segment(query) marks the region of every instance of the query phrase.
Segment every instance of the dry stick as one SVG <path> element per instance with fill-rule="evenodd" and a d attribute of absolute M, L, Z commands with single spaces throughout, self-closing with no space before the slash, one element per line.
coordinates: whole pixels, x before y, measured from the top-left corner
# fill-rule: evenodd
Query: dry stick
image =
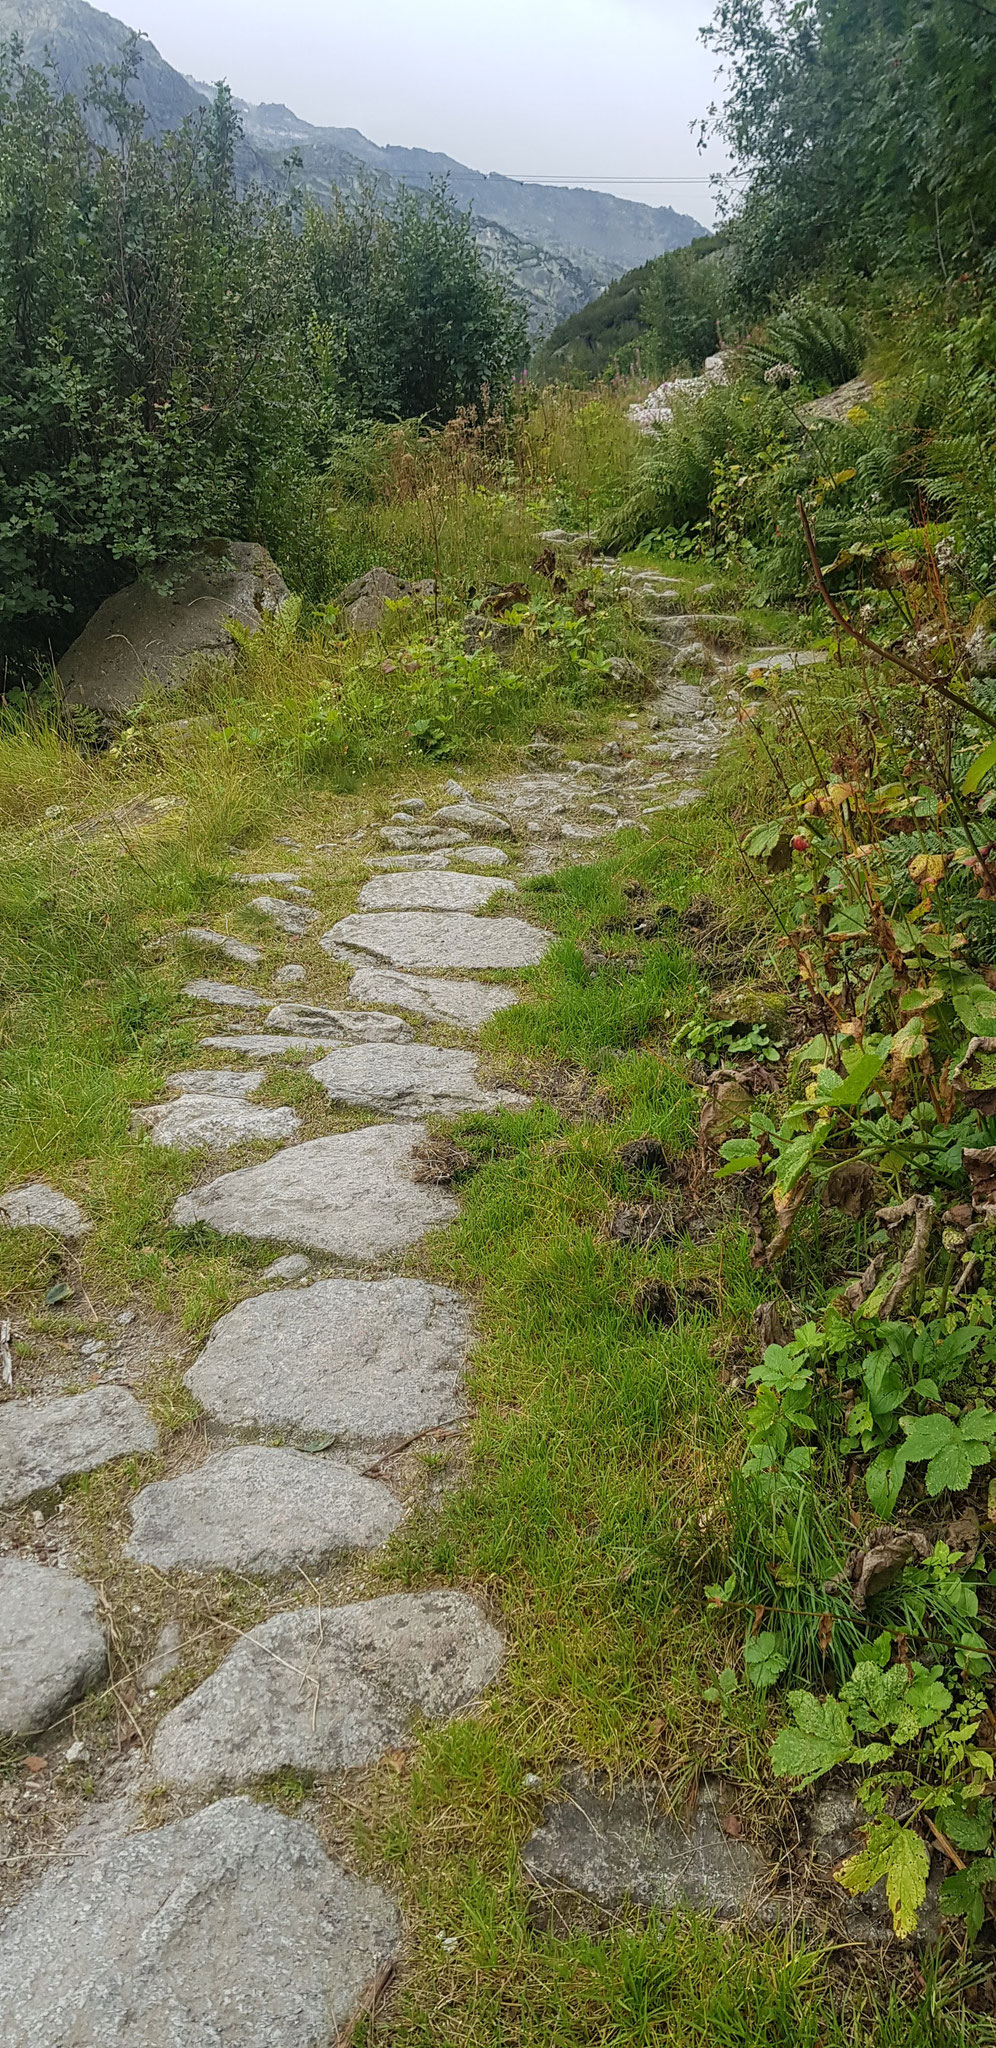
<path fill-rule="evenodd" d="M 996 732 L 996 719 L 973 701 L 952 690 L 935 676 L 895 650 L 884 648 L 859 628 L 834 600 L 827 587 L 809 520 L 800 494 L 796 501 L 812 570 L 818 592 L 839 629 L 878 659 L 898 668 L 914 680 L 920 687 L 929 689 Z"/>

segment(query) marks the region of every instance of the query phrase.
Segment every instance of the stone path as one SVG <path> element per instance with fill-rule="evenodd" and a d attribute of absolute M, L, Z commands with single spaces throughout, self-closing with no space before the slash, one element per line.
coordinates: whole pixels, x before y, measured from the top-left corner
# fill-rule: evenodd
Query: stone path
<path fill-rule="evenodd" d="M 190 1581 L 221 1570 L 294 1585 L 335 1558 L 379 1550 L 405 1514 L 384 1474 L 413 1440 L 465 1424 L 472 1319 L 459 1294 L 393 1272 L 396 1259 L 459 1212 L 454 1195 L 418 1177 L 425 1114 L 526 1107 L 527 1098 L 482 1081 L 472 1049 L 417 1040 L 427 1027 L 471 1034 L 524 993 L 518 984 L 474 979 L 474 972 L 516 975 L 541 963 L 553 937 L 523 914 L 514 875 L 540 872 L 667 806 L 695 799 L 689 778 L 711 762 L 727 725 L 718 644 L 729 622 L 678 611 L 667 579 L 627 571 L 629 600 L 658 609 L 664 676 L 647 718 L 623 720 L 596 760 L 566 761 L 538 734 L 529 767 L 475 794 L 452 782 L 433 814 L 422 797 L 400 797 L 354 908 L 317 940 L 328 956 L 355 969 L 341 1009 L 207 979 L 188 982 L 184 994 L 203 1009 L 254 1013 L 246 1029 L 205 1029 L 204 1050 L 231 1062 L 172 1074 L 164 1101 L 134 1111 L 147 1143 L 214 1156 L 249 1141 L 280 1147 L 256 1163 L 206 1175 L 172 1206 L 174 1225 L 275 1244 L 281 1252 L 247 1297 L 217 1321 L 184 1380 L 215 1444 L 209 1456 L 138 1487 L 118 1542 L 133 1563 Z M 418 1725 L 473 1712 L 499 1676 L 506 1646 L 478 1601 L 459 1589 L 440 1589 L 320 1606 L 291 1604 L 240 1637 L 217 1668 L 158 1722 L 144 1783 L 178 1789 L 201 1810 L 144 1834 L 109 1808 L 0 1925 L 0 2037 L 30 2048 L 95 2040 L 136 2048 L 301 2048 L 339 2038 L 402 1939 L 393 1903 L 328 1859 L 312 1829 L 256 1803 L 213 1795 L 285 1771 L 325 1774 L 357 1769 L 416 1742 Z M 0 1561 L 0 1733 L 35 1735 L 106 1677 L 108 1652 L 95 1591 L 65 1571 L 17 1556 Z M 676 1887 L 658 1879 L 663 1833 L 625 1792 L 607 1815 L 599 1789 L 576 1784 L 533 1839 L 524 1859 L 533 1882 L 666 1903 L 711 1897 L 690 1875 L 717 1847 L 695 1835 Z M 58 1400 L 11 1399 L 0 1406 L 0 1505 L 25 1501 L 71 1476 L 157 1447 L 156 1425 L 128 1389 L 107 1383 Z M 377 1122 L 301 1142 L 297 1110 L 254 1102 L 270 1061 L 301 1054 L 331 1105 L 367 1110 Z M 297 871 L 234 874 L 249 915 L 290 951 L 320 925 L 311 875 Z M 0 1197 L 0 1225 L 41 1227 L 70 1240 L 89 1226 L 70 1198 L 41 1184 Z M 258 971 L 265 952 L 234 934 L 191 926 L 184 942 Z M 731 1911 L 757 1875 L 749 1851 L 724 1841 Z M 182 1633 L 163 1628 L 163 1676 L 183 1657 Z M 287 959 L 274 978 L 300 984 L 307 970 Z M 316 1277 L 306 1251 L 340 1267 L 333 1277 Z"/>

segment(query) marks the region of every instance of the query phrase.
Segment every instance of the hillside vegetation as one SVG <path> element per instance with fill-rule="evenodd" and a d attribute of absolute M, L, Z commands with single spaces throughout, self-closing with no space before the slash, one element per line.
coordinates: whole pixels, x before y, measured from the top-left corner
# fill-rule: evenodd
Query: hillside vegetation
<path fill-rule="evenodd" d="M 92 152 L 73 108 L 11 58 L 0 101 L 2 347 L 0 465 L 16 512 L 0 530 L 0 605 L 16 680 L 0 713 L 1 1186 L 46 1180 L 84 1206 L 93 1229 L 70 1249 L 40 1231 L 0 1229 L 0 1272 L 14 1330 L 9 1400 L 81 1379 L 130 1313 L 149 1338 L 133 1375 L 162 1443 L 16 1504 L 4 1538 L 24 1552 L 51 1527 L 110 1615 L 109 1675 L 59 1723 L 0 1750 L 18 1886 L 213 1673 L 239 1639 L 281 1611 L 441 1588 L 468 1593 L 502 1631 L 508 1654 L 487 1694 L 350 1771 L 281 1767 L 250 1787 L 400 1904 L 405 1951 L 350 2027 L 365 2048 L 993 2048 L 996 1836 L 996 280 L 992 279 L 996 23 L 974 1 L 721 0 L 711 34 L 728 68 L 722 123 L 743 195 L 718 234 L 633 272 L 521 377 L 523 328 L 443 195 L 345 204 L 328 216 L 237 196 L 228 98 L 166 148 L 142 137 L 105 77 L 116 150 Z M 401 1484 L 408 1517 L 379 1551 L 296 1574 L 151 1571 L 122 1547 L 137 1490 L 205 1456 L 209 1429 L 184 1373 L 221 1316 L 273 1284 L 272 1245 L 173 1209 L 220 1165 L 158 1145 L 133 1112 L 209 1058 L 199 943 L 256 940 L 259 980 L 303 966 L 309 1003 L 348 1006 L 351 964 L 316 936 L 366 885 L 481 881 L 483 851 L 551 944 L 480 1033 L 480 1073 L 519 1099 L 430 1121 L 417 1184 L 454 1195 L 456 1219 L 410 1243 L 397 1268 L 473 1305 L 472 1418 L 411 1438 L 369 1470 Z M 105 746 L 64 713 L 44 649 L 98 594 L 211 522 L 270 543 L 295 595 L 222 663 L 141 701 Z M 677 1889 L 644 1883 L 646 1843 L 620 1869 L 584 1840 L 579 1881 L 542 1886 L 522 1866 L 531 1832 L 579 1809 L 579 1785 L 678 1817 Z M 262 1080 L 259 1102 L 294 1111 L 303 1140 L 368 1128 L 368 1098 L 333 1095 L 289 1038 Z M 720 340 L 728 379 L 676 398 L 670 423 L 641 435 L 627 413 L 634 377 L 696 367 Z M 750 1898 L 686 1889 L 685 1835 L 714 1814 L 723 1875 L 749 1863 Z M 421 819 L 465 802 L 469 782 L 500 847 L 457 833 L 419 868 Z M 411 581 L 358 631 L 347 586 L 375 564 Z M 289 945 L 245 893 L 245 880 L 287 884 L 303 924 Z M 178 1661 L 157 1688 L 137 1684 L 168 1617 L 179 1629 Z M 153 1831 L 183 1810 L 183 1793 L 145 1778 L 143 1822 Z M 465 1036 L 416 1011 L 414 1054 L 471 1047 Z M 40 263 L 25 265 L 23 224 L 43 229 Z M 284 1371 L 257 1345 L 252 1380 Z"/>

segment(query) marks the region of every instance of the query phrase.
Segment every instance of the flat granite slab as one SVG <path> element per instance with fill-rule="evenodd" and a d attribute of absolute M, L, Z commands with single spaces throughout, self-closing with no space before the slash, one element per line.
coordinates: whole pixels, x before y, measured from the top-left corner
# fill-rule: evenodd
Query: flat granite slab
<path fill-rule="evenodd" d="M 266 1107 L 245 1101 L 228 1089 L 216 1096 L 199 1089 L 167 1102 L 134 1109 L 132 1117 L 133 1128 L 147 1130 L 155 1146 L 183 1151 L 203 1149 L 222 1151 L 249 1142 L 286 1142 L 297 1137 L 301 1120 L 289 1106 Z"/>
<path fill-rule="evenodd" d="M 158 1443 L 158 1432 L 147 1411 L 126 1388 L 107 1384 L 75 1396 L 56 1398 L 17 1398 L 0 1404 L 0 1508 L 8 1508 L 74 1474 L 91 1471 L 123 1455 L 153 1451 Z"/>
<path fill-rule="evenodd" d="M 62 1239 L 71 1241 L 88 1233 L 92 1226 L 78 1205 L 70 1198 L 44 1183 L 33 1183 L 7 1192 L 0 1196 L 0 1228 L 30 1228 L 46 1230 Z"/>
<path fill-rule="evenodd" d="M 659 1799 L 659 1787 L 634 1780 L 617 1783 L 573 1769 L 563 1775 L 564 1800 L 547 1806 L 543 1822 L 523 1849 L 523 1864 L 534 1884 L 549 1894 L 585 1899 L 613 1915 L 628 1902 L 642 1910 L 688 1908 L 730 1919 L 741 1917 L 763 1896 L 764 1862 L 752 1845 L 723 1831 L 721 1791 L 715 1781 L 704 1782 L 688 1821 L 668 1812 Z"/>
<path fill-rule="evenodd" d="M 456 1201 L 442 1190 L 412 1179 L 412 1152 L 426 1140 L 425 1126 L 385 1124 L 287 1147 L 263 1163 L 225 1174 L 176 1200 L 171 1220 L 182 1227 L 204 1222 L 222 1234 L 303 1246 L 359 1262 L 379 1259 L 407 1249 L 430 1228 L 452 1221 L 459 1211 Z"/>
<path fill-rule="evenodd" d="M 450 1048 L 415 1045 L 402 1047 L 371 1045 L 341 1048 L 308 1069 L 334 1101 L 383 1111 L 404 1119 L 432 1113 L 454 1115 L 470 1110 L 489 1111 L 500 1107 L 521 1108 L 529 1106 L 529 1098 L 514 1091 L 484 1088 L 478 1080 L 474 1053 Z"/>
<path fill-rule="evenodd" d="M 394 1904 L 381 1889 L 353 1877 L 328 1858 L 312 1828 L 249 1799 L 227 1799 L 175 1823 L 95 1846 L 90 1854 L 55 1862 L 36 1887 L 10 1912 L 0 1931 L 0 2036 L 9 2048 L 324 2048 L 347 2038 L 378 1976 L 400 1953 L 401 1926 Z"/>
<path fill-rule="evenodd" d="M 402 1520 L 402 1505 L 387 1487 L 341 1464 L 291 1449 L 249 1445 L 218 1452 L 197 1469 L 144 1488 L 131 1504 L 133 1532 L 125 1552 L 132 1560 L 161 1569 L 226 1570 L 269 1576 L 297 1567 L 319 1569 L 334 1555 L 351 1549 L 370 1550 L 383 1544 Z"/>
<path fill-rule="evenodd" d="M 184 1378 L 188 1389 L 212 1418 L 233 1427 L 289 1430 L 333 1438 L 343 1446 L 387 1449 L 425 1430 L 462 1420 L 468 1412 L 462 1377 L 472 1340 L 470 1314 L 459 1293 L 420 1281 L 391 1277 L 370 1281 L 338 1279 L 317 1282 L 297 1292 L 272 1291 L 242 1301 L 215 1324 L 205 1347 Z"/>
<path fill-rule="evenodd" d="M 353 914 L 342 919 L 318 942 L 334 957 L 361 963 L 369 961 L 403 969 L 516 969 L 538 964 L 553 942 L 553 935 L 516 917 L 484 918 L 458 912 L 397 911 Z"/>
<path fill-rule="evenodd" d="M 97 1619 L 97 1596 L 90 1586 L 66 1572 L 19 1555 L 0 1558 L 0 1737 L 19 1738 L 45 1729 L 69 1706 L 104 1679 L 107 1666 L 107 1646 Z"/>
<path fill-rule="evenodd" d="M 448 980 L 436 977 L 412 975 L 389 969 L 363 968 L 354 975 L 349 986 L 349 997 L 358 1002 L 381 1004 L 406 1010 L 435 1022 L 452 1023 L 475 1031 L 501 1010 L 514 1005 L 521 999 L 519 990 L 470 980 Z"/>
<path fill-rule="evenodd" d="M 420 910 L 477 912 L 482 909 L 498 894 L 515 894 L 514 884 L 507 879 L 454 872 L 416 870 L 407 873 L 378 875 L 369 880 L 362 888 L 358 899 L 360 911 Z"/>
<path fill-rule="evenodd" d="M 180 1788 L 241 1784 L 283 1769 L 326 1772 L 374 1764 L 389 1750 L 412 1748 L 418 1721 L 445 1722 L 472 1707 L 498 1675 L 504 1643 L 474 1600 L 460 1591 L 441 1590 L 418 1594 L 398 1594 L 333 1609 L 301 1608 L 277 1615 L 245 1634 L 215 1672 L 160 1722 L 152 1746 L 152 1767 L 158 1781 Z"/>
<path fill-rule="evenodd" d="M 352 1044 L 410 1043 L 414 1036 L 411 1026 L 401 1019 L 374 1011 L 333 1010 L 313 1005 L 285 1001 L 274 1006 L 263 1021 L 269 1030 L 323 1039 L 333 1044 L 340 1042 Z"/>

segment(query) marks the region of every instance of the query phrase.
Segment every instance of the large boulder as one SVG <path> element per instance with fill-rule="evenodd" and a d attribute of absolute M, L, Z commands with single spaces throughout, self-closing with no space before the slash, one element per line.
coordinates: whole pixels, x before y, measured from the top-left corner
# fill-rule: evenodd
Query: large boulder
<path fill-rule="evenodd" d="M 171 688 L 182 682 L 194 664 L 204 657 L 231 661 L 235 647 L 224 622 L 232 618 L 250 632 L 258 630 L 268 614 L 274 613 L 290 593 L 267 549 L 253 542 L 219 542 L 195 555 L 162 564 L 152 580 L 140 579 L 106 600 L 58 664 L 68 706 L 95 710 L 114 723 L 152 686 Z"/>

